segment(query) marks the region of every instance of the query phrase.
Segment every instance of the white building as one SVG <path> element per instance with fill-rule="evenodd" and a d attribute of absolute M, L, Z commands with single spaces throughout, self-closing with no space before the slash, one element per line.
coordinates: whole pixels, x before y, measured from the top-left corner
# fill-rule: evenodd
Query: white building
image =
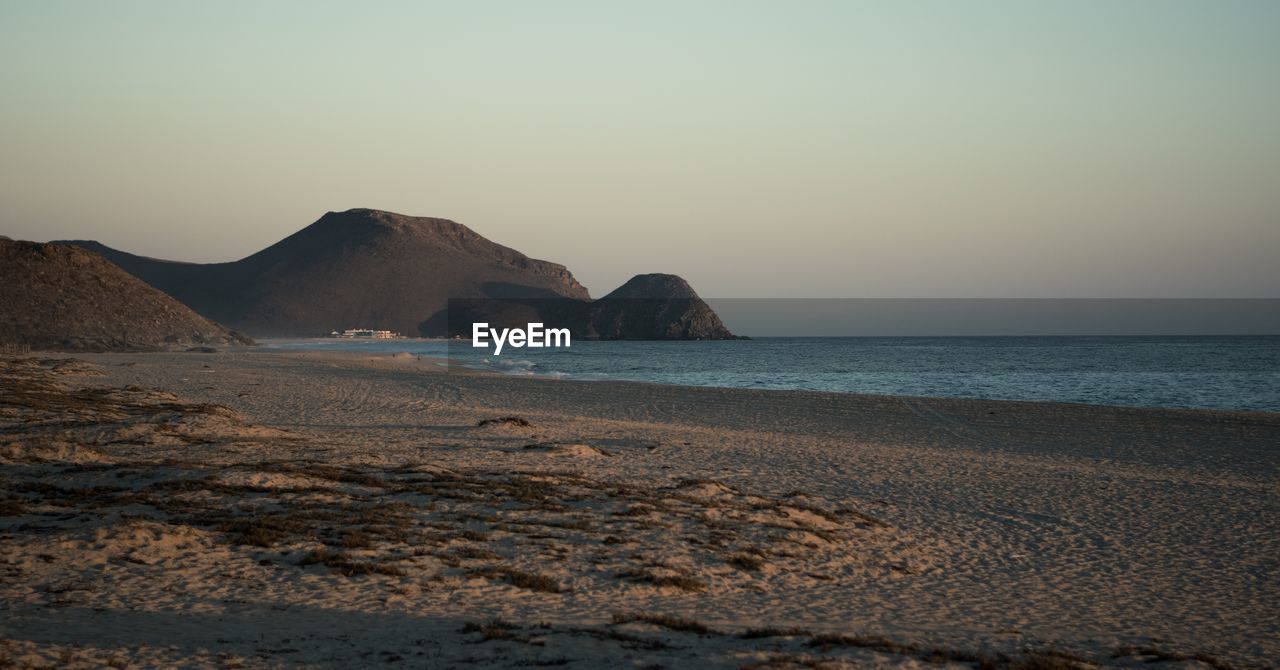
<path fill-rule="evenodd" d="M 335 330 L 330 333 L 330 337 L 353 339 L 394 339 L 400 337 L 397 333 L 387 330 L 378 330 L 362 328 L 356 329 L 347 329 L 340 332 Z"/>

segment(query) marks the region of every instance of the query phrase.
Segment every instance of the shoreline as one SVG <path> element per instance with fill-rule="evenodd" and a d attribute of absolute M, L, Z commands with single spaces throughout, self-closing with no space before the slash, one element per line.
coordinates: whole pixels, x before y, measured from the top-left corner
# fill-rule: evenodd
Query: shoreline
<path fill-rule="evenodd" d="M 735 667 L 779 656 L 916 668 L 920 649 L 935 647 L 1014 658 L 1026 650 L 1056 650 L 1105 665 L 1130 662 L 1121 650 L 1149 647 L 1184 655 L 1205 654 L 1238 667 L 1262 666 L 1279 652 L 1280 624 L 1262 615 L 1280 586 L 1268 563 L 1280 550 L 1280 415 L 1248 413 L 553 380 L 484 373 L 447 373 L 434 361 L 406 357 L 254 350 L 241 352 L 56 355 L 90 361 L 89 372 L 61 377 L 69 387 L 99 388 L 117 403 L 195 404 L 78 426 L 82 447 L 70 450 L 33 432 L 7 453 L 5 471 L 30 518 L 6 524 L 3 561 L 22 568 L 22 580 L 0 583 L 6 615 L 0 635 L 37 657 L 66 646 L 135 644 L 130 659 L 163 658 L 161 636 L 101 628 L 104 623 L 174 618 L 168 628 L 182 649 L 229 653 L 251 666 L 295 662 L 324 666 L 325 654 L 351 662 L 383 648 L 410 660 L 421 651 L 408 631 L 420 625 L 443 660 L 482 656 L 481 665 L 566 658 L 592 666 L 628 654 L 663 664 Z M 237 545 L 239 519 L 272 518 L 292 509 L 264 547 Z M 349 613 L 349 646 L 336 645 L 320 623 L 333 609 Z M 726 635 L 695 635 L 629 616 L 639 614 L 695 622 Z M 127 489 L 89 507 L 65 491 L 104 484 Z M 743 630 L 773 626 L 805 628 L 788 637 L 740 638 Z M 606 636 L 623 633 L 668 646 L 621 649 Z M 899 651 L 855 645 L 849 635 L 887 635 Z M 84 547 L 77 556 L 44 562 L 50 542 Z M 56 477 L 59 490 L 35 494 L 24 487 L 28 477 Z M 84 579 L 107 580 L 96 590 L 63 592 Z M 475 637 L 494 616 L 513 626 Z M 384 509 L 379 523 L 347 510 Z M 34 536 L 18 529 L 23 522 L 52 528 Z M 267 624 L 275 607 L 283 608 L 279 627 Z M 55 521 L 72 510 L 80 521 Z"/>
<path fill-rule="evenodd" d="M 402 352 L 447 368 L 450 373 L 469 373 L 490 374 L 514 378 L 526 378 L 595 384 L 604 383 L 641 384 L 682 388 L 702 388 L 764 392 L 803 393 L 826 395 L 878 398 L 900 398 L 918 401 L 963 401 L 1043 405 L 1057 405 L 1096 408 L 1127 409 L 1180 412 L 1184 411 L 1230 413 L 1249 415 L 1280 416 L 1280 410 L 1243 409 L 1207 407 L 1111 404 L 1053 400 L 1037 400 L 964 396 L 939 396 L 871 393 L 855 391 L 838 391 L 791 388 L 760 388 L 703 384 L 695 385 L 636 379 L 574 377 L 574 373 L 555 371 L 543 373 L 515 374 L 496 369 L 464 365 L 460 359 L 413 354 L 407 351 Z M 299 353 L 305 352 L 336 356 L 367 357 L 383 358 L 397 354 L 389 351 L 363 352 L 338 349 L 259 346 L 228 349 L 228 352 Z M 323 338 L 296 339 L 278 338 L 275 342 L 300 342 L 323 341 Z M 449 339 L 431 338 L 418 338 L 422 341 L 449 343 Z M 1120 338 L 1140 338 L 1148 336 L 1105 336 Z M 878 339 L 874 338 L 824 338 L 829 339 Z M 824 339 L 820 338 L 773 338 L 778 339 Z M 982 336 L 994 338 L 1018 336 Z M 1240 336 L 1266 338 L 1276 336 Z M 1062 336 L 1068 339 L 1075 336 Z M 967 336 L 956 337 L 971 339 Z M 1191 338 L 1202 336 L 1185 336 Z"/>

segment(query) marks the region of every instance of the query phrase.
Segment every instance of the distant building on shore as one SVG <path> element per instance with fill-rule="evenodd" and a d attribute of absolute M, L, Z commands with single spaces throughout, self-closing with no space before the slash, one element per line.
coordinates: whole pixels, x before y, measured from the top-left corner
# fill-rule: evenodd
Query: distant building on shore
<path fill-rule="evenodd" d="M 362 328 L 348 329 L 341 331 L 333 330 L 328 336 L 335 338 L 358 339 L 394 339 L 403 337 L 397 333 L 387 330 L 378 330 Z"/>

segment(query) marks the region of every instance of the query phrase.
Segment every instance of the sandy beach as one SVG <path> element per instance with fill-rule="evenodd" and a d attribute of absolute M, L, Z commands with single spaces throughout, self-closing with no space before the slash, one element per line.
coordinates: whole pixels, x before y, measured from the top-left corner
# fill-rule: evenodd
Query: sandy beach
<path fill-rule="evenodd" d="M 229 667 L 804 667 L 1270 667 L 1280 655 L 1280 415 L 676 387 L 614 382 L 580 382 L 445 371 L 440 362 L 414 357 L 247 350 L 238 352 L 53 355 L 4 360 L 0 401 L 0 666 Z"/>

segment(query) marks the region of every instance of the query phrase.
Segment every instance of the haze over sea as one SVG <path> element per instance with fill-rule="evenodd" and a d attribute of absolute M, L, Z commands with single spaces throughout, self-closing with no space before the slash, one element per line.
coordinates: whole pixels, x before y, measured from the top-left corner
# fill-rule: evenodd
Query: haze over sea
<path fill-rule="evenodd" d="M 1150 407 L 1280 411 L 1280 336 L 1151 336 L 1041 337 L 784 337 L 718 342 L 607 341 L 576 341 L 567 349 L 506 349 L 498 357 L 465 341 L 421 340 L 278 340 L 267 343 L 270 347 L 405 353 L 449 359 L 462 366 L 519 374 L 586 380 L 623 380 L 682 385 L 1055 402 Z"/>

